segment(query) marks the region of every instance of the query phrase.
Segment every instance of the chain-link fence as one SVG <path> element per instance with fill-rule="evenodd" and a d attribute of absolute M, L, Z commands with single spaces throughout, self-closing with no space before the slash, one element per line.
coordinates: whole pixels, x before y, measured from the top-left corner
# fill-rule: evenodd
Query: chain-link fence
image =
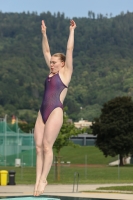
<path fill-rule="evenodd" d="M 122 181 L 131 181 L 132 179 L 131 175 L 132 171 L 132 167 L 127 167 L 119 168 L 119 156 L 113 157 L 105 158 L 102 154 L 94 145 L 94 139 L 90 138 L 88 141 L 84 137 L 79 143 L 79 139 L 75 138 L 71 138 L 73 142 L 82 146 L 82 148 L 78 147 L 75 149 L 71 147 L 62 148 L 60 157 L 54 156 L 53 164 L 49 174 L 49 178 L 53 181 L 59 179 L 62 181 L 71 182 L 75 176 L 75 174 L 80 175 L 80 182 L 82 179 L 85 184 L 88 180 L 93 183 L 94 180 L 96 179 L 100 181 L 103 179 L 109 181 L 118 181 L 122 178 Z M 18 127 L 18 123 L 11 124 L 7 123 L 6 118 L 0 120 L 0 165 L 2 168 L 7 167 L 21 167 L 15 169 L 21 172 L 17 173 L 19 174 L 22 180 L 26 180 L 25 170 L 35 170 L 36 160 L 36 156 L 34 138 L 34 133 L 25 133 Z M 112 164 L 115 166 L 109 166 L 109 163 L 113 163 L 111 162 L 116 161 Z M 32 176 L 35 176 L 35 173 L 32 173 Z M 54 153 L 55 156 L 55 150 Z"/>
<path fill-rule="evenodd" d="M 35 166 L 35 149 L 34 138 L 33 133 L 25 133 L 18 127 L 18 123 L 10 124 L 7 123 L 6 118 L 2 119 L 0 119 L 0 165 L 3 166 L 17 166 L 21 165 L 30 166 Z"/>
<path fill-rule="evenodd" d="M 1 119 L 0 120 L 0 166 L 35 166 L 36 164 L 36 156 L 35 147 L 33 129 L 31 133 L 24 133 L 20 128 L 18 125 L 17 119 L 13 124 L 7 122 L 6 115 L 5 118 Z M 72 137 L 71 140 L 76 144 L 83 146 L 90 145 L 94 145 L 94 138 L 89 138 L 89 140 L 86 139 L 86 137 L 82 137 L 76 138 L 78 137 Z M 66 160 L 61 160 L 61 165 L 65 164 L 69 165 L 70 160 L 68 154 L 64 159 Z M 75 158 L 72 159 L 75 160 Z M 55 163 L 55 161 L 52 162 Z"/>

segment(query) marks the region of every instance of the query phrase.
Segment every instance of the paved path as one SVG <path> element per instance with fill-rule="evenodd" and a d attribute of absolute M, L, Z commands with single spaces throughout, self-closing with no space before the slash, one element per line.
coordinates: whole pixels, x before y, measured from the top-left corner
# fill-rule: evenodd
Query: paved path
<path fill-rule="evenodd" d="M 109 166 L 114 166 L 119 164 L 120 160 L 116 160 L 116 161 L 109 163 Z M 131 157 L 127 157 L 125 160 L 126 164 L 130 164 Z"/>
<path fill-rule="evenodd" d="M 115 199 L 120 200 L 133 200 L 133 194 L 127 194 L 120 192 L 119 193 L 115 191 L 114 192 L 104 191 L 105 192 L 101 191 L 98 192 L 96 189 L 99 187 L 121 185 L 132 185 L 133 187 L 133 184 L 93 184 L 79 185 L 78 190 L 78 192 L 73 192 L 73 185 L 64 185 L 58 184 L 60 185 L 49 185 L 46 187 L 44 195 L 50 195 L 59 197 L 60 196 L 80 197 L 89 198 L 88 200 L 92 200 L 90 198 L 94 199 L 93 198 L 105 199 L 105 200 L 109 199 L 111 200 Z M 30 196 L 32 195 L 34 186 L 32 185 L 17 185 L 13 186 L 0 186 L 0 197 L 13 196 Z M 89 191 L 88 193 L 82 192 L 84 191 Z M 76 191 L 76 186 L 75 189 Z"/>

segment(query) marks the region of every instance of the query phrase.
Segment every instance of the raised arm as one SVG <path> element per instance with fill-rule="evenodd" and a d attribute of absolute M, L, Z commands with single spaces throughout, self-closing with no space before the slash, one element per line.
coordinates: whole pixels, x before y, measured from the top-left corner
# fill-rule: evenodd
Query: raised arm
<path fill-rule="evenodd" d="M 74 31 L 76 27 L 76 24 L 73 19 L 72 21 L 71 19 L 70 24 L 70 29 L 69 27 L 70 31 L 69 36 L 67 44 L 66 57 L 66 67 L 67 69 L 70 73 L 71 75 L 73 71 L 73 56 L 74 42 Z"/>
<path fill-rule="evenodd" d="M 51 60 L 50 47 L 49 46 L 47 37 L 46 32 L 46 26 L 44 20 L 42 20 L 41 28 L 42 36 L 42 48 L 44 57 L 46 62 L 48 66 L 49 68 L 50 66 L 50 58 Z"/>

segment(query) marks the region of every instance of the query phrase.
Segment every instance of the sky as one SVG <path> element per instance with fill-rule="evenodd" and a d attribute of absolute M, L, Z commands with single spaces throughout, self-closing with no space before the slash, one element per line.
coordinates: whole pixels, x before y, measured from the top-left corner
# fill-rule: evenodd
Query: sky
<path fill-rule="evenodd" d="M 31 12 L 36 11 L 38 14 L 49 11 L 53 14 L 58 12 L 66 14 L 65 15 L 65 17 L 67 17 L 71 19 L 74 17 L 88 17 L 88 11 L 92 11 L 96 14 L 100 13 L 104 15 L 112 13 L 112 17 L 113 16 L 119 15 L 123 10 L 125 14 L 126 13 L 128 9 L 129 12 L 133 12 L 133 0 L 0 0 L 0 11 L 5 12 L 16 12 L 20 13 L 24 11 L 27 12 L 27 11 Z"/>

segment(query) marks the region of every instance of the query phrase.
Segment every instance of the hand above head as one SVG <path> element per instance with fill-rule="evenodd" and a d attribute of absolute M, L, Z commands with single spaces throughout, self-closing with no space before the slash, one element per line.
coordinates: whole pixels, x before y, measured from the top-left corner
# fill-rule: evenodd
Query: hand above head
<path fill-rule="evenodd" d="M 44 20 L 42 20 L 41 29 L 42 34 L 45 34 L 46 32 L 46 28 L 47 28 L 45 24 Z"/>
<path fill-rule="evenodd" d="M 70 30 L 73 29 L 77 28 L 76 27 L 76 24 L 74 20 L 70 20 Z"/>

